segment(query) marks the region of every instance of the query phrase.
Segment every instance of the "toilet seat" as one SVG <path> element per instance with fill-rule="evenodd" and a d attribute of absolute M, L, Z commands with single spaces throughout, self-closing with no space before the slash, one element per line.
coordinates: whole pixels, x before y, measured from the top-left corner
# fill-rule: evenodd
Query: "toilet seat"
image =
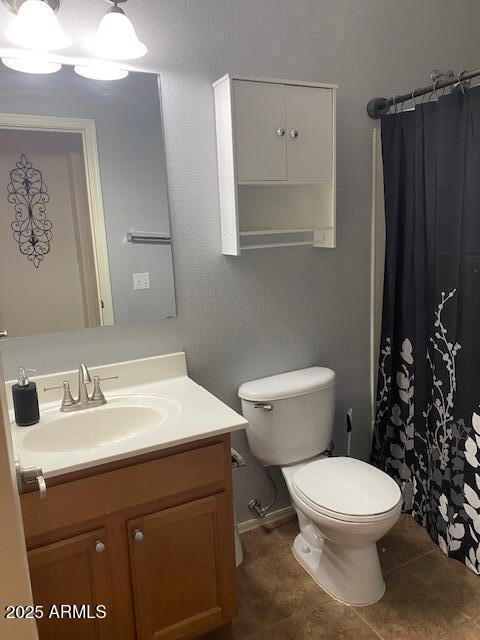
<path fill-rule="evenodd" d="M 292 488 L 297 498 L 315 511 L 336 520 L 351 522 L 373 522 L 390 517 L 392 511 L 396 510 L 402 498 L 400 489 L 395 481 L 384 472 L 360 460 L 344 457 L 318 459 L 298 466 L 292 478 Z"/>

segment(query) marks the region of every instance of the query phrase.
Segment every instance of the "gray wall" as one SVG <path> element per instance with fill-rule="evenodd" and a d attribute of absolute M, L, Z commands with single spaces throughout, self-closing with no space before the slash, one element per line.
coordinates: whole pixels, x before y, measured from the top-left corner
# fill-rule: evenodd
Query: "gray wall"
<path fill-rule="evenodd" d="M 0 64 L 0 112 L 43 115 L 94 119 L 96 124 L 115 320 L 119 324 L 147 322 L 176 315 L 171 247 L 167 245 L 130 244 L 125 241 L 128 230 L 169 232 L 169 223 L 164 144 L 157 76 L 153 74 L 131 74 L 124 80 L 108 83 L 100 83 L 76 75 L 70 67 L 50 76 L 38 77 L 15 72 Z M 151 272 L 151 290 L 134 291 L 132 276 L 134 272 Z M 11 217 L 11 207 L 3 200 L 1 210 L 7 217 Z"/>
<path fill-rule="evenodd" d="M 347 407 L 354 407 L 353 454 L 368 457 L 370 438 L 369 371 L 370 233 L 371 191 L 371 122 L 365 114 L 365 104 L 371 96 L 398 93 L 425 84 L 432 68 L 477 68 L 479 64 L 478 30 L 480 11 L 476 0 L 454 3 L 449 0 L 240 0 L 162 0 L 155 33 L 162 59 L 161 72 L 178 317 L 175 323 L 179 338 L 171 337 L 173 350 L 180 344 L 186 349 L 191 376 L 233 407 L 240 408 L 235 390 L 242 381 L 315 363 L 333 367 L 338 375 L 336 433 L 337 453 L 345 449 L 344 414 Z M 251 251 L 237 259 L 221 256 L 213 104 L 211 82 L 227 72 L 331 82 L 338 82 L 338 247 L 334 250 L 291 248 Z M 151 338 L 152 353 L 165 346 L 139 328 L 130 334 L 128 348 L 113 339 L 116 330 L 111 330 L 108 346 L 103 344 L 103 333 L 86 333 L 77 351 L 87 361 L 98 362 L 98 347 L 102 345 L 101 359 L 119 360 L 123 354 L 134 355 L 138 339 L 138 355 L 143 355 Z M 245 502 L 254 494 L 266 501 L 271 493 L 260 466 L 250 459 L 248 468 L 234 473 L 239 520 L 250 518 Z M 52 369 L 78 362 L 78 355 L 65 358 L 55 339 L 40 338 L 41 352 L 29 365 Z M 7 365 L 10 372 L 17 363 L 21 340 L 8 347 Z M 246 452 L 243 435 L 235 436 L 235 444 Z M 278 505 L 287 504 L 284 492 Z M 50 344 L 57 353 L 47 352 Z"/>

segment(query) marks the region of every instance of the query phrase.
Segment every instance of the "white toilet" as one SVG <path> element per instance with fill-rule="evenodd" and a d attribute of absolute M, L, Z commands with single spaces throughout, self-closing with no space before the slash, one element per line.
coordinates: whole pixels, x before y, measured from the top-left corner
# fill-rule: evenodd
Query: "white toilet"
<path fill-rule="evenodd" d="M 264 465 L 280 465 L 299 521 L 300 531 L 293 544 L 292 550 L 295 557 L 317 583 L 336 599 L 351 605 L 369 605 L 379 600 L 385 592 L 385 584 L 381 570 L 376 544 L 399 519 L 402 503 L 400 490 L 395 481 L 382 471 L 362 461 L 347 457 L 327 457 L 324 453 L 328 448 L 332 438 L 335 397 L 335 373 L 328 368 L 311 367 L 249 382 L 242 385 L 239 390 L 244 415 L 248 420 L 247 437 L 252 452 Z"/>

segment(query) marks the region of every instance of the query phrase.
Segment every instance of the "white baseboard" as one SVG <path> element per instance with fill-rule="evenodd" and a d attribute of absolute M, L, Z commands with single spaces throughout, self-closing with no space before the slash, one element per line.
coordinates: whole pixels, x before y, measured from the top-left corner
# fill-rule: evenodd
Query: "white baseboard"
<path fill-rule="evenodd" d="M 273 524 L 278 521 L 284 518 L 294 514 L 295 512 L 292 506 L 288 506 L 277 510 L 270 513 L 264 518 L 257 517 L 237 524 L 240 535 L 241 534 L 267 524 Z"/>

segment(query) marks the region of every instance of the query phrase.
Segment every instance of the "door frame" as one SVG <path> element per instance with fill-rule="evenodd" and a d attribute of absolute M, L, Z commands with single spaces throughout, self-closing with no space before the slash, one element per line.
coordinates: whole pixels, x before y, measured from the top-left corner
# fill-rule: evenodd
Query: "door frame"
<path fill-rule="evenodd" d="M 95 271 L 99 296 L 99 307 L 102 326 L 114 325 L 113 305 L 108 255 L 104 211 L 97 140 L 95 120 L 78 118 L 36 115 L 0 113 L 0 129 L 5 129 L 27 131 L 44 131 L 64 133 L 77 133 L 81 135 L 82 143 L 90 221 L 93 249 L 95 260 Z"/>
<path fill-rule="evenodd" d="M 20 501 L 16 480 L 14 464 L 14 454 L 7 408 L 6 390 L 2 365 L 0 357 L 0 510 L 2 514 L 2 543 L 0 547 L 0 637 L 7 637 L 11 640 L 38 640 L 36 623 L 34 619 L 28 619 L 6 620 L 4 606 L 9 605 L 32 605 L 33 603 Z"/>

